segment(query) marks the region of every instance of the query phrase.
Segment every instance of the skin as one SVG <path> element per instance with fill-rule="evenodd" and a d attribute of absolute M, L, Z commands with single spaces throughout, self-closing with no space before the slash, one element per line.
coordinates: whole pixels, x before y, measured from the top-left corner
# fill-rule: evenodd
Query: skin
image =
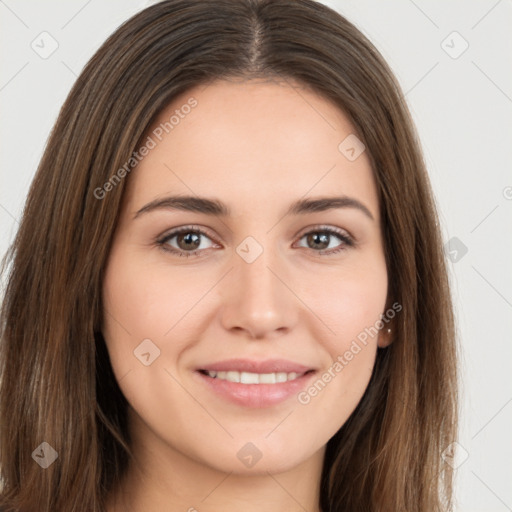
<path fill-rule="evenodd" d="M 121 488 L 110 497 L 108 512 L 125 511 L 284 511 L 318 511 L 319 485 L 326 443 L 351 415 L 368 385 L 378 346 L 384 347 L 391 341 L 383 329 L 306 405 L 299 403 L 296 396 L 269 408 L 250 408 L 230 403 L 213 393 L 194 372 L 198 366 L 235 357 L 263 360 L 273 358 L 287 359 L 318 369 L 314 380 L 329 369 L 364 329 L 374 325 L 386 310 L 388 284 L 376 186 L 366 151 L 351 162 L 337 149 L 341 141 L 356 131 L 346 116 L 331 102 L 304 88 L 267 81 L 221 81 L 191 89 L 171 102 L 153 126 L 165 121 L 193 95 L 198 104 L 158 143 L 131 173 L 106 270 L 103 292 L 104 316 L 103 332 L 116 378 L 129 403 L 129 422 L 137 464 L 131 467 Z M 233 213 L 224 217 L 189 211 L 158 209 L 135 216 L 136 212 L 153 200 L 179 194 L 215 198 L 227 204 Z M 346 207 L 295 215 L 284 215 L 290 203 L 302 198 L 345 196 L 357 199 L 371 212 L 372 220 L 358 208 Z M 173 229 L 188 225 L 208 231 L 208 236 L 200 235 L 200 255 L 186 258 L 165 251 L 162 247 L 191 252 L 195 249 L 178 235 L 161 245 L 156 242 Z M 304 235 L 329 227 L 342 230 L 355 240 L 355 246 L 347 245 L 333 234 L 323 246 Z M 264 250 L 252 264 L 245 261 L 235 250 L 248 235 L 254 238 Z M 134 355 L 134 350 L 146 338 L 159 348 L 161 355 L 146 367 Z M 263 455 L 255 465 L 247 468 L 236 455 L 250 441 Z M 322 254 L 342 247 L 336 254 Z"/>

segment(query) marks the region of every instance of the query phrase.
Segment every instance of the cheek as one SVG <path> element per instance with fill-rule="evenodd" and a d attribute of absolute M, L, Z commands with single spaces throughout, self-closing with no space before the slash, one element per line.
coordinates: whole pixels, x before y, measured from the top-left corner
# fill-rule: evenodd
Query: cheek
<path fill-rule="evenodd" d="M 331 348 L 330 353 L 335 348 L 344 349 L 347 341 L 355 338 L 360 334 L 373 327 L 384 312 L 388 288 L 387 272 L 384 260 L 379 258 L 372 258 L 371 261 L 359 261 L 354 264 L 344 266 L 340 265 L 339 270 L 329 269 L 317 273 L 306 281 L 302 292 L 308 305 L 329 328 L 329 344 Z"/>
<path fill-rule="evenodd" d="M 132 342 L 146 338 L 163 339 L 185 316 L 187 312 L 204 292 L 205 285 L 203 280 L 192 278 L 192 274 L 170 269 L 162 263 L 154 264 L 150 261 L 141 261 L 135 256 L 126 251 L 122 254 L 114 250 L 105 275 L 104 286 L 105 330 L 128 334 Z M 111 340 L 116 340 L 112 332 Z M 120 337 L 126 339 L 126 335 Z"/>
<path fill-rule="evenodd" d="M 130 371 L 140 369 L 141 363 L 137 356 L 142 347 L 146 347 L 142 353 L 149 351 L 152 359 L 151 368 L 166 367 L 174 360 L 182 349 L 179 339 L 174 339 L 172 344 L 163 343 L 170 338 L 174 326 L 178 326 L 197 297 L 199 292 L 194 290 L 194 280 L 187 283 L 180 282 L 176 275 L 168 276 L 164 270 L 158 266 L 141 262 L 124 247 L 123 251 L 113 248 L 106 271 L 103 287 L 103 300 L 104 310 L 103 334 L 116 377 L 121 378 Z"/>
<path fill-rule="evenodd" d="M 321 325 L 315 336 L 328 355 L 330 360 L 310 389 L 305 392 L 303 403 L 307 403 L 313 399 L 336 412 L 333 416 L 334 423 L 343 423 L 362 397 L 370 379 L 375 361 L 381 316 L 385 310 L 388 280 L 384 259 L 376 259 L 366 264 L 342 268 L 337 272 L 317 274 L 314 281 L 303 286 L 305 301 L 321 320 L 317 325 Z M 321 295 L 318 290 L 324 290 Z"/>

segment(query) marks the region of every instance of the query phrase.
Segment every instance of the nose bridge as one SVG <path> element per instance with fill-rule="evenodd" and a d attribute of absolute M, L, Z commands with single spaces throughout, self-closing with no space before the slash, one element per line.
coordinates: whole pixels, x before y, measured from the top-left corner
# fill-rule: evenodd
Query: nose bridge
<path fill-rule="evenodd" d="M 250 332 L 254 337 L 263 336 L 271 331 L 291 327 L 295 320 L 294 311 L 296 307 L 293 295 L 287 287 L 281 282 L 287 278 L 278 274 L 286 274 L 277 250 L 271 246 L 271 237 L 267 237 L 263 243 L 252 237 L 248 237 L 239 244 L 234 255 L 234 269 L 229 286 L 228 297 L 224 309 L 224 316 L 223 320 L 226 328 L 241 328 Z"/>
<path fill-rule="evenodd" d="M 241 256 L 236 264 L 236 273 L 239 281 L 242 287 L 246 287 L 247 292 L 254 297 L 263 297 L 267 300 L 275 298 L 275 294 L 281 292 L 281 290 L 276 290 L 280 284 L 270 269 L 276 267 L 275 262 L 276 258 L 270 247 L 266 247 L 263 252 L 252 261 L 249 262 Z"/>
<path fill-rule="evenodd" d="M 270 309 L 274 307 L 279 295 L 283 294 L 282 285 L 270 269 L 278 267 L 276 250 L 269 245 L 272 243 L 269 236 L 265 241 L 265 246 L 254 239 L 246 240 L 239 245 L 237 249 L 237 256 L 238 260 L 235 265 L 235 271 L 238 283 L 241 288 L 238 292 L 243 297 L 245 301 L 251 303 L 259 309 Z M 247 253 L 243 252 L 248 249 Z"/>

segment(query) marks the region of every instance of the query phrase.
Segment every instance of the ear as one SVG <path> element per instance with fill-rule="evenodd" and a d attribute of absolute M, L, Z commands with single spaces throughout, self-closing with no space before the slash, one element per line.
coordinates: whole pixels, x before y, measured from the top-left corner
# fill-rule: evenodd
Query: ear
<path fill-rule="evenodd" d="M 394 328 L 392 321 L 383 327 L 379 332 L 377 343 L 379 348 L 383 348 L 388 347 L 392 343 L 394 336 L 394 331 L 393 326 Z"/>

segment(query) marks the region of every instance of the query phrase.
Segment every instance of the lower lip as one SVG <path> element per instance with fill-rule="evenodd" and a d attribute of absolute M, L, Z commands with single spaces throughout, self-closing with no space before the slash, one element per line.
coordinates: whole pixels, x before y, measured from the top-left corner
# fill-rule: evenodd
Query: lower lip
<path fill-rule="evenodd" d="M 269 407 L 283 402 L 291 397 L 296 395 L 305 388 L 307 384 L 316 372 L 311 372 L 293 380 L 274 384 L 244 384 L 211 377 L 200 372 L 196 372 L 204 383 L 217 394 L 231 402 L 241 406 L 256 408 L 260 408 Z"/>

